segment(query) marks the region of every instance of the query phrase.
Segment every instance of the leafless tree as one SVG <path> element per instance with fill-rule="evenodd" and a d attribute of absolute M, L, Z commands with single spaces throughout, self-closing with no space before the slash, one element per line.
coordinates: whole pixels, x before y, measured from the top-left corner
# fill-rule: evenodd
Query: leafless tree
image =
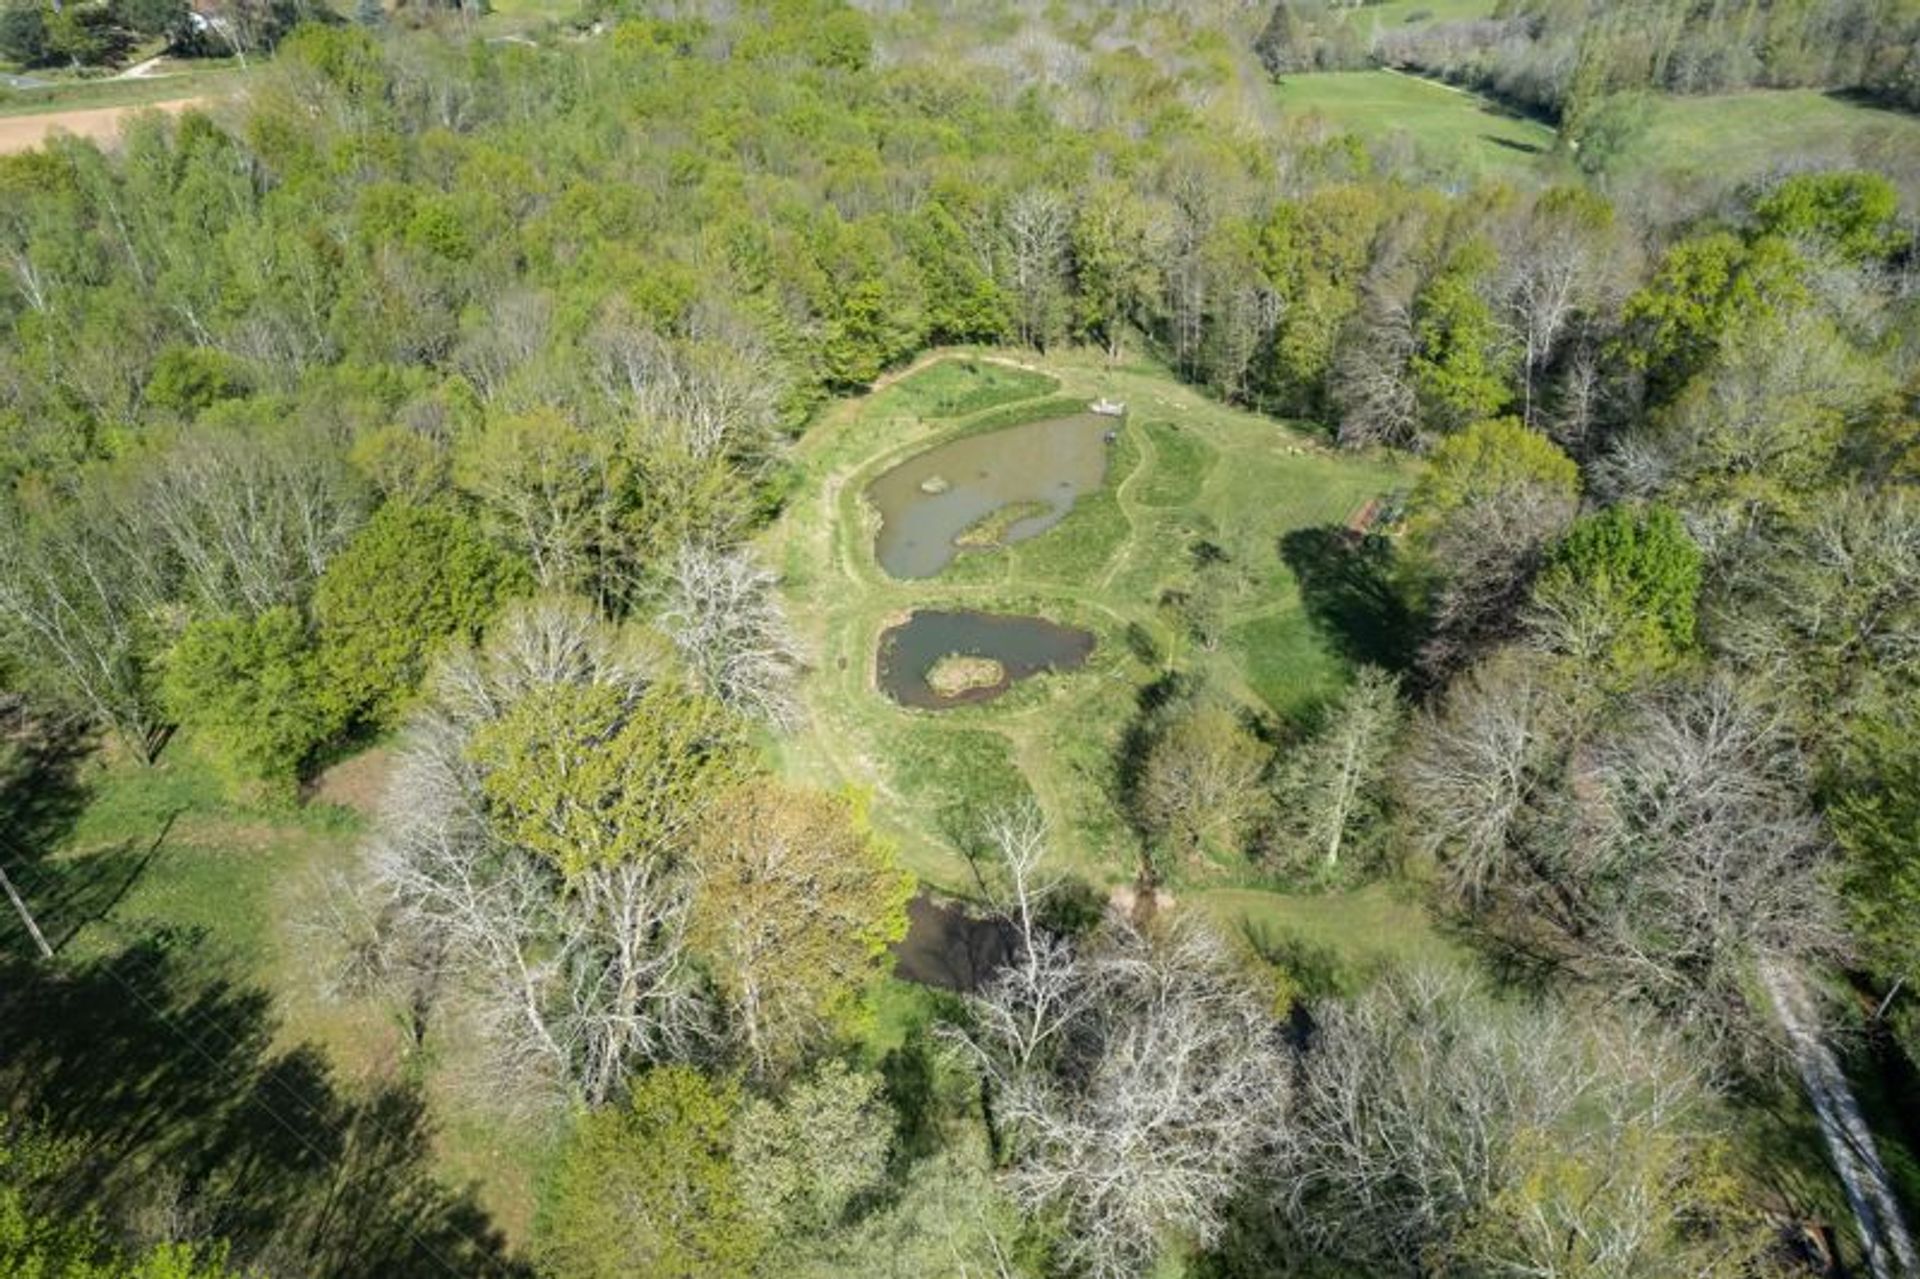
<path fill-rule="evenodd" d="M 798 644 L 778 595 L 778 578 L 747 549 L 722 550 L 705 544 L 683 545 L 673 562 L 668 597 L 660 622 L 708 693 L 732 709 L 782 730 L 794 728 L 800 716 L 794 687 L 801 665 Z"/>
<path fill-rule="evenodd" d="M 1281 767 L 1277 795 L 1279 820 L 1289 844 L 1302 861 L 1311 859 L 1330 871 L 1337 867 L 1345 850 L 1376 831 L 1384 805 L 1388 767 L 1404 717 L 1396 678 L 1378 668 L 1364 667 L 1344 694 L 1332 705 L 1314 736 L 1290 749 Z"/>
<path fill-rule="evenodd" d="M 1512 633 L 1549 545 L 1569 527 L 1578 508 L 1575 497 L 1564 490 L 1537 483 L 1521 482 L 1503 485 L 1447 513 L 1426 536 L 1426 551 L 1444 575 L 1429 604 L 1429 633 L 1420 650 L 1420 666 L 1432 678 L 1445 679 L 1491 643 Z"/>
<path fill-rule="evenodd" d="M 1418 348 L 1410 307 L 1400 298 L 1371 290 L 1336 351 L 1331 390 L 1340 413 L 1339 441 L 1344 447 L 1359 448 L 1376 444 L 1409 447 L 1419 442 L 1421 412 L 1409 365 Z"/>
<path fill-rule="evenodd" d="M 1780 720 L 1720 682 L 1677 683 L 1644 692 L 1629 709 L 1598 703 L 1546 661 L 1514 654 L 1463 681 L 1422 733 L 1402 775 L 1415 822 L 1457 901 L 1507 941 L 1577 972 L 1614 997 L 1648 1003 L 1731 1051 L 1748 1052 L 1767 1040 L 1770 1018 L 1750 1004 L 1753 964 L 1762 957 L 1804 964 L 1837 954 L 1843 945 L 1827 880 L 1828 845 L 1806 802 L 1807 780 L 1792 737 Z"/>
<path fill-rule="evenodd" d="M 1698 1192 L 1683 1183 L 1712 1135 L 1703 1122 L 1712 1084 L 1672 1038 L 1635 1019 L 1596 1021 L 1556 1005 L 1501 1008 L 1460 974 L 1418 970 L 1391 976 L 1354 1001 L 1317 1005 L 1277 1176 L 1292 1228 L 1318 1251 L 1378 1274 L 1740 1274 L 1739 1269 L 1678 1266 L 1677 1249 L 1693 1260 L 1728 1261 L 1747 1254 L 1745 1238 L 1700 1244 L 1689 1236 L 1712 1224 L 1695 1213 Z M 1582 1176 L 1562 1182 L 1567 1166 L 1579 1167 Z M 1659 1151 L 1650 1169 L 1639 1152 Z"/>
<path fill-rule="evenodd" d="M 1038 187 L 1020 191 L 1007 202 L 1001 221 L 1005 284 L 1015 301 L 1019 339 L 1028 346 L 1043 347 L 1052 338 L 1058 324 L 1071 230 L 1071 212 L 1064 198 L 1056 192 Z"/>
<path fill-rule="evenodd" d="M 792 376 L 761 334 L 719 306 L 696 307 L 693 337 L 664 337 L 637 318 L 616 309 L 605 315 L 587 338 L 589 368 L 597 388 L 656 438 L 700 460 L 722 457 L 754 462 L 766 456 L 776 435 L 781 404 L 791 385 Z"/>
<path fill-rule="evenodd" d="M 1258 1150 L 1273 1140 L 1285 1106 L 1287 1063 L 1275 1023 L 1210 932 L 1185 924 L 1150 937 L 1116 917 L 1080 947 L 1038 928 L 1031 895 L 1039 860 L 1039 827 L 1030 819 L 1002 822 L 994 837 L 1005 851 L 1021 943 L 1013 962 L 970 1000 L 970 1018 L 949 1033 L 990 1086 L 994 1120 L 1007 1143 L 1007 1191 L 1027 1212 L 1061 1211 L 1068 1222 L 1065 1256 L 1078 1271 L 1101 1277 L 1142 1274 L 1171 1235 L 1211 1244 L 1225 1227 L 1224 1212 Z"/>
<path fill-rule="evenodd" d="M 606 686 L 637 696 L 655 669 L 646 648 L 606 625 L 585 604 L 548 598 L 509 612 L 484 649 L 457 652 L 434 674 L 431 702 L 411 726 L 371 853 L 373 876 L 394 901 L 398 925 L 416 943 L 441 957 L 471 1003 L 478 1025 L 510 1082 L 545 1081 L 595 1104 L 606 1100 L 638 1062 L 685 1055 L 703 1034 L 704 1011 L 689 970 L 683 939 L 689 896 L 688 879 L 659 858 L 602 860 L 564 879 L 551 861 L 516 845 L 489 820 L 482 772 L 467 748 L 475 731 L 539 688 L 567 684 Z"/>
<path fill-rule="evenodd" d="M 137 506 L 135 536 L 156 545 L 176 562 L 182 591 L 203 613 L 254 612 L 299 601 L 357 526 L 363 514 L 361 493 L 332 448 L 299 433 L 262 435 L 215 431 L 188 434 L 144 472 L 129 498 Z"/>

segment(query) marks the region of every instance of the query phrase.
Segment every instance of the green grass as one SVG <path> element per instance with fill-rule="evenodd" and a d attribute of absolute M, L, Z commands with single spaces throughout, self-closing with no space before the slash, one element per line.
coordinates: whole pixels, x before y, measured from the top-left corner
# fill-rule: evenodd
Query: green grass
<path fill-rule="evenodd" d="M 129 80 L 98 79 L 64 82 L 45 89 L 0 90 L 0 116 L 24 116 L 96 108 L 138 106 L 197 97 L 222 97 L 235 91 L 245 83 L 245 73 L 231 64 Z"/>
<path fill-rule="evenodd" d="M 1706 97 L 1648 96 L 1639 103 L 1639 128 L 1629 134 L 1620 158 L 1607 167 L 1606 178 L 1624 185 L 1654 179 L 1670 184 L 1692 181 L 1719 186 L 1759 176 L 1782 164 L 1805 158 L 1877 168 L 1893 168 L 1892 160 L 1920 152 L 1920 117 L 1877 108 L 1810 90 L 1755 90 Z"/>
<path fill-rule="evenodd" d="M 900 380 L 875 396 L 872 407 L 876 412 L 927 418 L 952 418 L 965 416 L 1007 403 L 1033 399 L 1052 392 L 1058 383 L 1047 375 L 1008 365 L 964 357 L 936 362 Z"/>
<path fill-rule="evenodd" d="M 1380 70 L 1289 75 L 1275 86 L 1276 99 L 1287 114 L 1321 117 L 1337 131 L 1354 134 L 1374 147 L 1408 146 L 1415 169 L 1452 181 L 1498 179 L 1534 181 L 1562 174 L 1566 167 L 1557 152 L 1555 131 L 1543 123 L 1516 115 L 1479 96 L 1398 72 Z"/>
<path fill-rule="evenodd" d="M 1404 464 L 1336 454 L 1284 424 L 1210 402 L 1151 365 L 1111 368 L 1092 353 L 1062 353 L 1025 384 L 1029 397 L 959 418 L 932 420 L 902 408 L 952 381 L 937 364 L 868 399 L 833 406 L 799 448 L 800 495 L 767 538 L 769 554 L 786 569 L 791 607 L 816 656 L 805 690 L 813 729 L 782 744 L 784 769 L 813 784 L 872 788 L 876 823 L 899 842 L 909 867 L 937 886 L 964 891 L 971 875 L 959 852 L 991 811 L 1029 795 L 1050 818 L 1062 867 L 1100 889 L 1131 879 L 1138 865 L 1138 842 L 1115 802 L 1116 759 L 1143 690 L 1172 663 L 1201 671 L 1232 696 L 1269 717 L 1294 717 L 1340 685 L 1346 665 L 1310 624 L 1279 547 L 1290 530 L 1340 524 L 1366 498 L 1406 484 Z M 873 477 L 904 458 L 951 437 L 1080 408 L 1102 394 L 1129 404 L 1105 483 L 1049 532 L 1011 547 L 966 554 L 933 580 L 890 580 L 873 560 L 874 516 L 861 496 Z M 873 687 L 873 652 L 878 633 L 912 608 L 934 606 L 1032 613 L 1093 631 L 1098 646 L 1084 669 L 1024 682 L 994 702 L 931 712 L 900 709 Z M 1218 601 L 1221 642 L 1209 651 L 1193 642 L 1160 602 L 1168 588 L 1188 588 L 1204 572 Z M 1176 878 L 1176 893 L 1235 883 L 1213 867 L 1196 864 Z M 1194 549 L 1213 546 L 1216 564 L 1199 569 Z"/>
<path fill-rule="evenodd" d="M 16 853 L 8 863 L 59 949 L 62 968 L 80 971 L 156 936 L 198 973 L 241 998 L 261 997 L 267 1038 L 258 1051 L 295 1054 L 316 1048 L 341 1094 L 357 1096 L 360 1085 L 417 1078 L 425 1085 L 437 1131 L 423 1172 L 447 1186 L 475 1186 L 492 1225 L 522 1240 L 531 1223 L 535 1180 L 555 1141 L 552 1124 L 506 1119 L 462 1089 L 458 1081 L 473 1074 L 463 1046 L 446 1038 L 409 1060 L 399 1022 L 388 1007 L 371 998 L 330 999 L 321 985 L 327 950 L 318 933 L 328 874 L 356 866 L 365 821 L 351 810 L 327 804 L 265 810 L 230 801 L 216 775 L 184 739 L 173 742 L 153 768 L 139 767 L 109 752 L 81 763 L 73 777 L 76 811 L 37 842 L 45 856 L 29 863 Z M 0 908 L 0 953 L 25 954 L 25 940 L 11 912 Z M 189 1016 L 183 1030 L 198 1034 Z"/>

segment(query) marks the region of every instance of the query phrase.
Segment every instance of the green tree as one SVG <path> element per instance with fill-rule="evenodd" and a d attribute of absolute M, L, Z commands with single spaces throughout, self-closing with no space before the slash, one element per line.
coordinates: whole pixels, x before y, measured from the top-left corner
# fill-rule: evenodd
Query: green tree
<path fill-rule="evenodd" d="M 1516 417 L 1485 420 L 1441 441 L 1433 450 L 1409 500 L 1409 528 L 1418 534 L 1465 507 L 1501 500 L 1519 489 L 1537 487 L 1569 500 L 1577 499 L 1581 485 L 1577 464 L 1543 434 L 1526 428 Z"/>
<path fill-rule="evenodd" d="M 1703 579 L 1703 556 L 1674 511 L 1669 507 L 1618 505 L 1577 522 L 1554 552 L 1535 589 L 1534 603 L 1543 627 L 1564 640 L 1566 650 L 1583 661 L 1598 662 L 1623 677 L 1667 669 L 1694 648 L 1697 603 Z"/>
<path fill-rule="evenodd" d="M 207 745 L 235 783 L 259 783 L 278 798 L 288 798 L 312 752 L 327 737 L 328 719 L 315 697 L 312 653 L 303 621 L 295 610 L 280 606 L 250 619 L 229 617 L 199 621 L 188 626 L 167 657 L 162 683 L 163 702 L 180 723 Z"/>
<path fill-rule="evenodd" d="M 531 578 L 522 562 L 495 549 L 465 516 L 446 508 L 391 501 L 382 506 L 322 573 L 311 604 L 318 650 L 318 694 L 336 724 L 390 725 L 420 681 L 435 647 L 450 640 L 473 642 L 503 600 L 528 589 Z"/>
<path fill-rule="evenodd" d="M 780 1099 L 756 1098 L 746 1104 L 736 1122 L 733 1152 L 743 1196 L 770 1236 L 796 1244 L 820 1239 L 841 1225 L 856 1200 L 885 1186 L 895 1118 L 886 1100 L 884 1080 L 877 1074 L 858 1072 L 831 1058 L 805 1077 L 795 1080 Z"/>
<path fill-rule="evenodd" d="M 719 1279 L 748 1273 L 761 1252 L 764 1240 L 752 1206 L 745 1197 L 731 1153 L 740 1095 L 734 1086 L 710 1082 L 694 1069 L 676 1066 L 653 1069 L 634 1080 L 628 1105 L 582 1116 L 543 1194 L 536 1230 L 536 1250 L 543 1272 L 558 1279 Z"/>
<path fill-rule="evenodd" d="M 1827 815 L 1844 855 L 1842 887 L 1854 928 L 1868 965 L 1887 987 L 1920 984 L 1920 934 L 1912 924 L 1920 915 L 1920 699 L 1909 697 L 1906 703 L 1852 724 L 1842 744 L 1836 790 Z M 1893 1006 L 1900 1010 L 1895 1022 L 1907 1052 L 1920 1061 L 1920 1009 L 1911 997 Z"/>
<path fill-rule="evenodd" d="M 484 790 L 500 832 L 573 877 L 595 867 L 638 859 L 669 859 L 687 847 L 700 822 L 745 768 L 737 723 L 714 701 L 689 694 L 669 681 L 655 681 L 636 696 L 620 686 L 560 684 L 532 689 L 504 714 L 475 731 L 469 753 L 485 770 Z"/>
<path fill-rule="evenodd" d="M 1481 293 L 1478 282 L 1491 267 L 1492 253 L 1482 245 L 1461 251 L 1421 289 L 1414 302 L 1413 317 L 1417 348 L 1411 362 L 1415 386 L 1428 421 L 1444 431 L 1496 414 L 1511 398 L 1508 383 L 1516 364 L 1515 353 L 1504 342 L 1492 308 Z"/>
<path fill-rule="evenodd" d="M 1646 370 L 1655 399 L 1670 399 L 1728 340 L 1777 315 L 1783 306 L 1805 299 L 1804 264 L 1785 241 L 1771 235 L 1750 243 L 1728 232 L 1716 232 L 1680 242 L 1667 251 L 1650 281 L 1628 299 L 1623 314 L 1629 339 L 1628 359 Z"/>
<path fill-rule="evenodd" d="M 1295 864 L 1318 865 L 1327 874 L 1335 873 L 1344 857 L 1377 855 L 1388 830 L 1388 769 L 1404 717 L 1396 678 L 1376 667 L 1363 667 L 1343 694 L 1328 707 L 1312 735 L 1289 751 L 1279 771 L 1276 793 L 1277 817 L 1285 854 Z"/>
<path fill-rule="evenodd" d="M 1828 247 L 1846 261 L 1857 262 L 1888 259 L 1907 245 L 1911 238 L 1900 225 L 1900 200 L 1898 190 L 1888 178 L 1874 172 L 1840 172 L 1796 175 L 1785 180 L 1758 201 L 1753 208 L 1758 225 L 1767 234 L 1808 241 Z"/>
<path fill-rule="evenodd" d="M 893 848 L 872 832 L 862 805 L 849 796 L 833 797 L 756 780 L 712 807 L 694 854 L 701 880 L 689 942 L 707 957 L 751 1060 L 761 1069 L 794 1059 L 823 1035 L 848 1028 L 863 990 L 887 969 L 888 947 L 906 934 L 905 906 L 914 884 L 897 866 Z"/>

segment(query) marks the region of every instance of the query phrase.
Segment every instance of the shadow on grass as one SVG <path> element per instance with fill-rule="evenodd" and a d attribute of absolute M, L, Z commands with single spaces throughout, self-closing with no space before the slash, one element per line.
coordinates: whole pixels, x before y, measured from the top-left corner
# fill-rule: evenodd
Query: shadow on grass
<path fill-rule="evenodd" d="M 1313 625 L 1349 661 L 1372 664 L 1398 673 L 1412 668 L 1419 642 L 1420 622 L 1401 594 L 1394 577 L 1394 546 L 1386 537 L 1371 535 L 1356 541 L 1342 527 L 1328 526 L 1293 531 L 1281 538 L 1280 555 L 1298 581 L 1304 608 Z"/>
<path fill-rule="evenodd" d="M 90 796 L 79 778 L 79 766 L 95 746 L 91 735 L 77 725 L 21 715 L 8 722 L 0 738 L 0 859 L 54 951 L 59 952 L 87 925 L 106 917 L 138 881 L 166 841 L 177 813 L 169 813 L 151 837 L 70 859 L 55 858 L 53 854 L 71 833 Z M 0 911 L 0 950 L 26 954 L 28 935 L 8 903 Z"/>
<path fill-rule="evenodd" d="M 184 932 L 157 932 L 114 954 L 88 962 L 45 965 L 0 958 L 0 1111 L 20 1117 L 83 1154 L 48 1195 L 50 1211 L 96 1208 L 124 1234 L 226 1238 L 241 1269 L 319 1279 L 384 1279 L 388 1276 L 523 1276 L 470 1192 L 453 1193 L 435 1181 L 428 1166 L 432 1136 L 420 1094 L 407 1086 L 377 1085 L 350 1093 L 337 1085 L 323 1056 L 313 1046 L 278 1047 L 269 996 L 204 964 L 202 939 Z"/>

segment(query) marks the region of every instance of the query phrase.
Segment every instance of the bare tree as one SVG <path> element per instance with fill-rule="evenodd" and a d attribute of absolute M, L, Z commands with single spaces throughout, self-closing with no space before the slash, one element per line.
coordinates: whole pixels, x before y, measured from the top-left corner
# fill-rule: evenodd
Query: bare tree
<path fill-rule="evenodd" d="M 548 598 L 519 608 L 505 617 L 483 650 L 454 653 L 432 679 L 432 702 L 410 728 L 370 857 L 375 878 L 395 903 L 399 926 L 418 944 L 441 956 L 471 1002 L 480 1029 L 512 1081 L 544 1080 L 597 1105 L 609 1097 L 636 1063 L 684 1055 L 703 1034 L 705 1011 L 688 966 L 684 940 L 690 881 L 671 861 L 649 857 L 598 860 L 575 874 L 563 875 L 551 860 L 516 844 L 489 813 L 482 768 L 468 748 L 475 733 L 537 690 L 565 685 L 593 686 L 636 697 L 647 687 L 655 664 L 644 646 L 605 624 L 584 604 Z"/>
<path fill-rule="evenodd" d="M 800 716 L 794 688 L 801 665 L 797 643 L 778 595 L 778 578 L 747 549 L 722 550 L 706 544 L 687 544 L 675 556 L 661 625 L 708 693 L 731 709 L 785 731 L 794 727 Z"/>
<path fill-rule="evenodd" d="M 1144 1274 L 1170 1236 L 1211 1244 L 1225 1228 L 1225 1210 L 1258 1150 L 1273 1139 L 1285 1105 L 1287 1062 L 1274 1021 L 1213 936 L 1197 926 L 1181 926 L 1151 937 L 1113 918 L 1082 949 L 1038 929 L 1032 895 L 1039 858 L 1039 827 L 1030 819 L 1001 822 L 994 834 L 1008 864 L 1022 953 L 970 1002 L 970 1019 L 948 1031 L 990 1086 L 993 1116 L 1009 1151 L 1005 1183 L 1013 1199 L 1030 1213 L 1058 1210 L 1067 1218 L 1066 1258 L 1076 1269 L 1098 1277 Z"/>
<path fill-rule="evenodd" d="M 1355 1001 L 1317 1006 L 1315 1036 L 1303 1062 L 1277 1180 L 1285 1187 L 1284 1215 L 1313 1248 L 1376 1274 L 1653 1275 L 1742 1276 L 1768 1238 L 1702 1174 L 1715 1155 L 1717 1136 L 1708 1122 L 1712 1085 L 1676 1042 L 1640 1020 L 1596 1021 L 1556 1005 L 1501 1008 L 1461 975 L 1420 970 L 1392 976 Z"/>
<path fill-rule="evenodd" d="M 131 495 L 138 527 L 123 526 L 130 536 L 155 544 L 175 561 L 182 591 L 206 614 L 252 613 L 299 601 L 359 524 L 363 514 L 362 495 L 334 449 L 322 441 L 300 433 L 263 436 L 213 430 L 186 436 L 143 473 Z"/>
<path fill-rule="evenodd" d="M 1373 289 L 1336 350 L 1331 391 L 1340 413 L 1339 440 L 1344 447 L 1360 448 L 1376 444 L 1410 448 L 1420 440 L 1420 408 L 1410 364 L 1418 348 L 1410 308 L 1403 299 Z"/>
<path fill-rule="evenodd" d="M 1065 200 L 1056 192 L 1042 188 L 1031 188 L 1021 191 L 1008 201 L 1001 218 L 1005 284 L 1015 300 L 1019 340 L 1028 345 L 1043 348 L 1058 329 L 1071 229 L 1071 213 Z"/>
<path fill-rule="evenodd" d="M 1505 939 L 1584 975 L 1612 996 L 1647 1002 L 1730 1050 L 1747 1051 L 1771 1034 L 1770 1017 L 1751 1003 L 1753 965 L 1761 958 L 1806 963 L 1839 953 L 1842 938 L 1827 881 L 1828 844 L 1807 804 L 1804 767 L 1782 722 L 1720 682 L 1678 683 L 1646 692 L 1628 710 L 1598 706 L 1542 660 L 1513 656 L 1463 682 L 1424 730 L 1404 772 L 1407 800 L 1456 900 Z"/>
<path fill-rule="evenodd" d="M 1396 678 L 1377 668 L 1367 666 L 1328 711 L 1316 734 L 1292 749 L 1281 768 L 1277 796 L 1280 822 L 1292 847 L 1332 872 L 1350 847 L 1378 834 L 1386 802 L 1386 785 L 1389 759 L 1404 720 Z"/>

